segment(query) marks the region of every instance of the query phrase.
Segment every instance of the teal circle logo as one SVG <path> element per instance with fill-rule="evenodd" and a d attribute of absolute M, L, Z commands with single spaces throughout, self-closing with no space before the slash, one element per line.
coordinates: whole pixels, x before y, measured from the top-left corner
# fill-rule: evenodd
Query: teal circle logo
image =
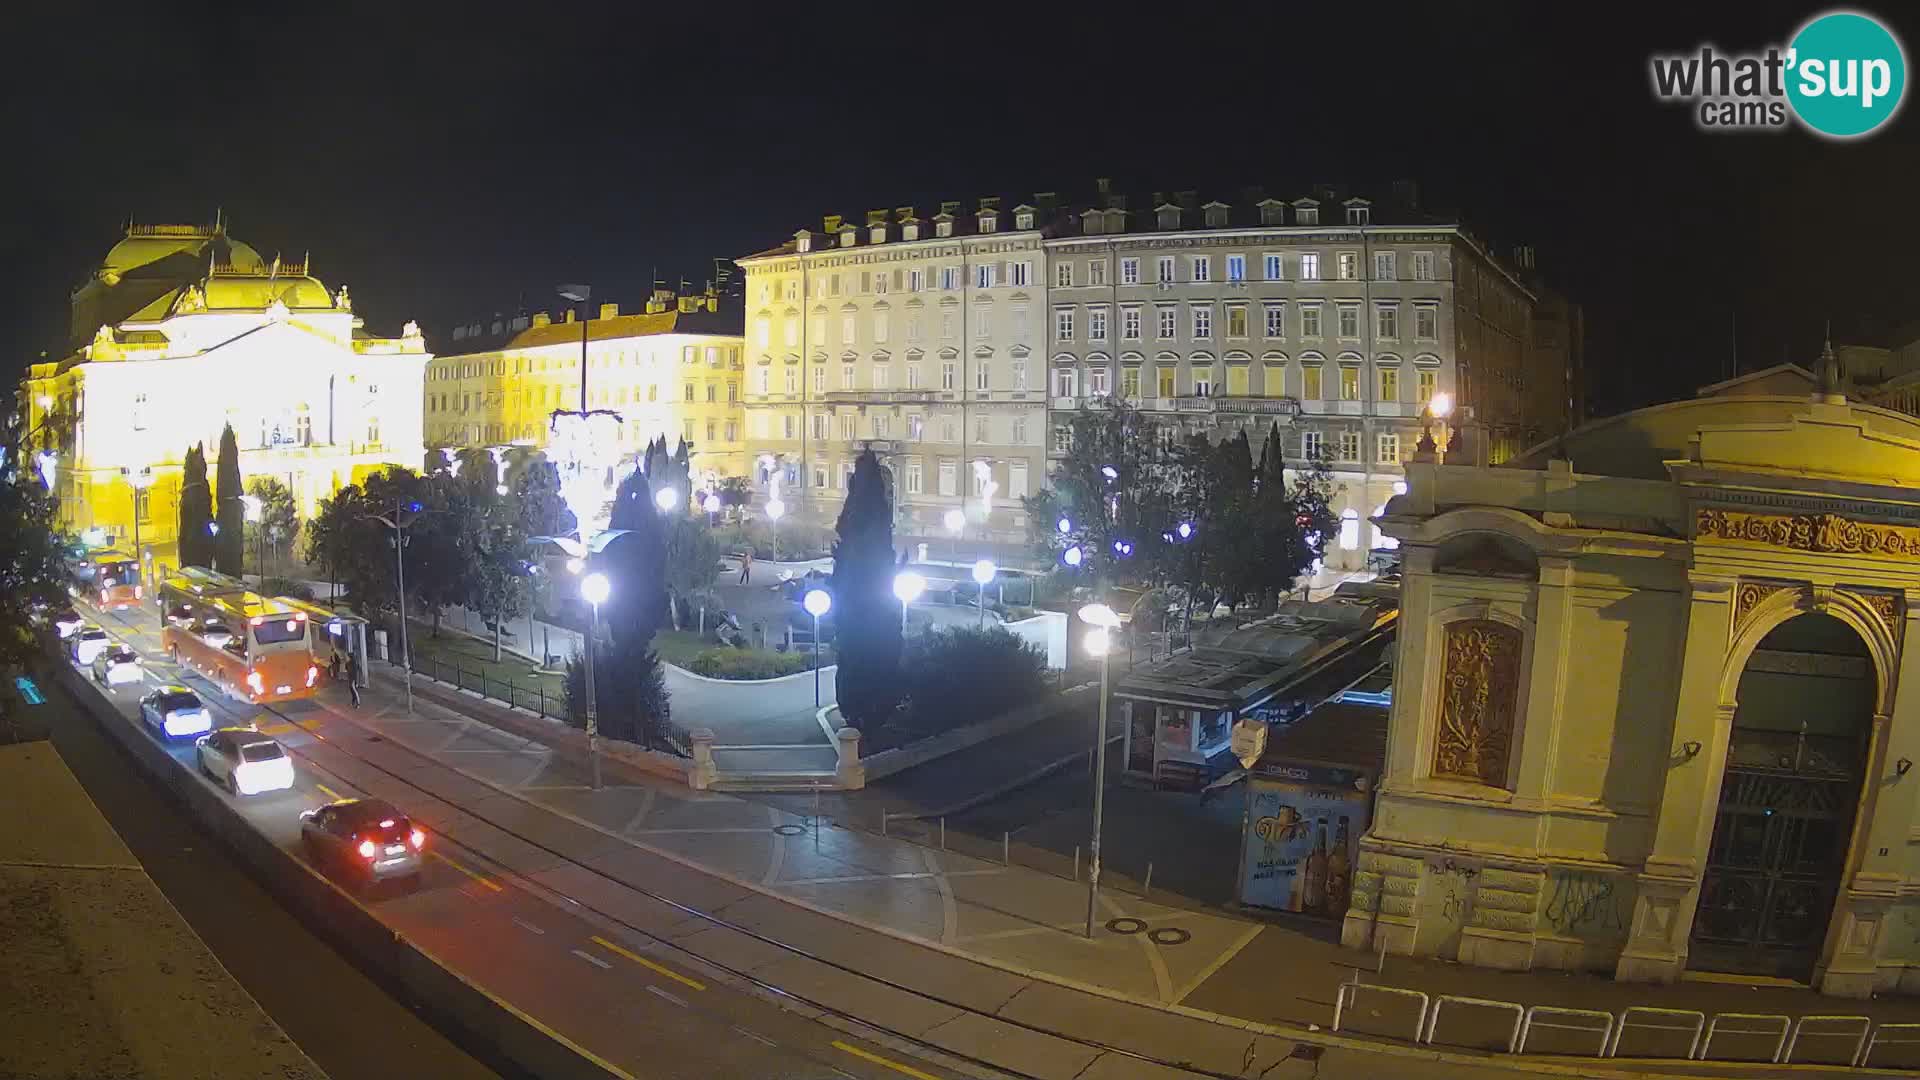
<path fill-rule="evenodd" d="M 1882 126 L 1898 112 L 1905 93 L 1905 63 L 1902 45 L 1883 24 L 1868 15 L 1842 11 L 1820 15 L 1806 24 L 1791 41 L 1786 95 L 1798 118 L 1815 132 L 1834 138 L 1852 138 L 1865 135 Z"/>

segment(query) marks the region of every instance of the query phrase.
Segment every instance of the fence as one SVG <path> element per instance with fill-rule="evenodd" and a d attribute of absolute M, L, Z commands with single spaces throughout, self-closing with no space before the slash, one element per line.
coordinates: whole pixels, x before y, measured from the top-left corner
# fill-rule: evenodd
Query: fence
<path fill-rule="evenodd" d="M 417 649 L 411 665 L 415 673 L 476 693 L 484 698 L 519 707 L 543 716 L 562 721 L 567 720 L 564 681 L 558 678 L 534 679 L 524 682 L 495 677 L 482 670 L 465 669 L 457 660 L 449 662 L 432 657 L 418 655 Z"/>

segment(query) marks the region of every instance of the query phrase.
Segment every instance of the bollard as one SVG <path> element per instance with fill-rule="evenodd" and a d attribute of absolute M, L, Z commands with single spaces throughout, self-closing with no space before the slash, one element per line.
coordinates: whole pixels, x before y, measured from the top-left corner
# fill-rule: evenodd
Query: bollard
<path fill-rule="evenodd" d="M 1003 865 L 1010 866 L 1010 833 L 1007 831 L 1003 831 Z"/>
<path fill-rule="evenodd" d="M 1081 850 L 1079 844 L 1074 847 L 1074 867 L 1073 880 L 1077 883 L 1080 879 L 1080 856 Z"/>
<path fill-rule="evenodd" d="M 944 815 L 939 818 L 939 846 L 942 851 L 946 851 L 946 823 Z"/>
<path fill-rule="evenodd" d="M 1151 888 L 1151 881 L 1153 870 L 1153 863 L 1149 861 L 1146 871 L 1141 893 L 1143 897 L 1147 895 Z"/>
<path fill-rule="evenodd" d="M 883 838 L 888 835 L 888 823 L 890 815 L 889 811 L 883 809 L 882 813 L 881 830 Z"/>

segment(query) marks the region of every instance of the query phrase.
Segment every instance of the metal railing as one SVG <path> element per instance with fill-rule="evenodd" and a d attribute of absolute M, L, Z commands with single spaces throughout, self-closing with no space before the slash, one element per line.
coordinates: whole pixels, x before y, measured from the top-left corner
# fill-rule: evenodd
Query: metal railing
<path fill-rule="evenodd" d="M 536 678 L 523 682 L 495 677 L 482 669 L 467 669 L 456 660 L 448 661 L 418 654 L 417 649 L 411 666 L 414 672 L 443 683 L 473 692 L 486 699 L 518 707 L 542 716 L 563 721 L 568 720 L 564 680 L 556 677 Z"/>

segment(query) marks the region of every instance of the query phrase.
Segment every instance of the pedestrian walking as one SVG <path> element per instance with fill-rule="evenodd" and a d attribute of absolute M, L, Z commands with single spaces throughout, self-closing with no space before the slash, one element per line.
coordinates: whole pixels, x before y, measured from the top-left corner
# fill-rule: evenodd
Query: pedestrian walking
<path fill-rule="evenodd" d="M 357 708 L 361 706 L 361 692 L 358 683 L 358 664 L 357 659 L 353 654 L 349 653 L 346 658 L 344 669 L 353 707 Z"/>
<path fill-rule="evenodd" d="M 747 551 L 742 554 L 739 584 L 743 585 L 750 584 L 750 580 L 753 558 L 751 551 Z"/>

